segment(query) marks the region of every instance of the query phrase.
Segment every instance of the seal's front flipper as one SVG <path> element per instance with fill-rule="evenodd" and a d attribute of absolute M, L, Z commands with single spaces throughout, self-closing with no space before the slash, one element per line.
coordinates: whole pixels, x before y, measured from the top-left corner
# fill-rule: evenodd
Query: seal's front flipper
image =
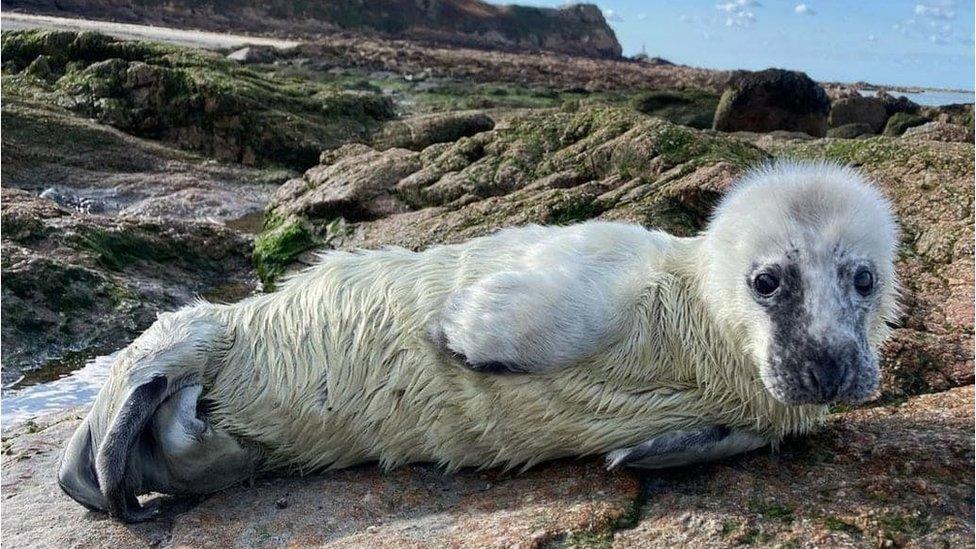
<path fill-rule="evenodd" d="M 607 468 L 612 469 L 622 465 L 631 467 L 647 469 L 659 469 L 717 460 L 756 449 L 768 444 L 769 440 L 751 431 L 734 429 L 723 426 L 709 426 L 697 429 L 673 431 L 652 438 L 638 445 L 612 451 L 607 456 Z"/>
<path fill-rule="evenodd" d="M 447 297 L 439 316 L 428 326 L 429 338 L 447 354 L 460 360 L 464 366 L 483 373 L 534 373 L 554 370 L 572 365 L 604 348 L 618 325 L 608 290 L 593 278 L 573 271 L 546 271 L 527 269 L 492 274 L 455 291 Z"/>

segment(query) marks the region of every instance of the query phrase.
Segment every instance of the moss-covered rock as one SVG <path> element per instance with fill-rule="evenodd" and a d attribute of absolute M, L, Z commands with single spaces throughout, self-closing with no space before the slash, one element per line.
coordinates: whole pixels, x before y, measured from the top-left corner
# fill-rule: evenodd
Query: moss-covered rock
<path fill-rule="evenodd" d="M 840 126 L 831 128 L 827 132 L 827 137 L 836 138 L 852 139 L 862 136 L 868 136 L 876 133 L 871 125 L 863 123 L 851 123 Z"/>
<path fill-rule="evenodd" d="M 10 74 L 19 73 L 14 86 L 23 92 L 51 96 L 61 105 L 132 134 L 170 141 L 181 147 L 221 159 L 252 165 L 277 164 L 303 169 L 315 164 L 320 152 L 346 142 L 366 140 L 380 122 L 393 116 L 392 102 L 379 93 L 363 91 L 352 92 L 314 82 L 277 79 L 211 53 L 151 43 L 123 41 L 98 34 L 35 30 L 3 33 L 2 44 L 7 73 L 5 84 L 11 82 Z M 29 68 L 41 57 L 57 79 L 50 83 L 34 78 Z"/>
<path fill-rule="evenodd" d="M 887 136 L 898 136 L 903 134 L 907 129 L 924 124 L 930 120 L 919 115 L 902 112 L 893 115 L 889 118 L 883 132 Z"/>
<path fill-rule="evenodd" d="M 495 122 L 491 117 L 481 111 L 461 111 L 423 115 L 389 122 L 373 137 L 372 143 L 377 149 L 402 148 L 413 150 L 420 150 L 437 143 L 453 142 L 458 139 L 493 129 Z"/>
<path fill-rule="evenodd" d="M 661 90 L 638 93 L 631 100 L 631 104 L 635 110 L 651 116 L 656 116 L 673 123 L 701 129 L 712 128 L 714 115 L 719 102 L 719 96 L 713 93 L 702 90 L 685 90 L 677 91 Z"/>
<path fill-rule="evenodd" d="M 273 281 L 284 272 L 285 268 L 294 260 L 297 255 L 316 245 L 316 241 L 306 221 L 296 217 L 292 217 L 285 220 L 270 218 L 265 228 L 255 241 L 253 256 L 258 275 L 265 284 L 265 289 L 270 291 L 274 288 Z"/>
<path fill-rule="evenodd" d="M 919 110 L 919 114 L 934 121 L 965 126 L 971 129 L 974 128 L 974 103 L 964 103 L 962 104 L 953 104 L 934 107 L 924 107 Z"/>
<path fill-rule="evenodd" d="M 321 243 L 326 228 L 339 219 L 349 223 L 347 230 L 331 236 L 333 245 L 375 244 L 374 237 L 416 248 L 436 241 L 453 241 L 481 234 L 507 224 L 531 222 L 566 225 L 614 211 L 618 218 L 629 217 L 685 235 L 697 231 L 720 190 L 740 169 L 763 162 L 768 156 L 758 148 L 734 138 L 679 126 L 623 108 L 587 105 L 573 111 L 531 111 L 513 118 L 504 127 L 428 147 L 418 153 L 395 148 L 380 152 L 364 145 L 349 145 L 323 156 L 321 164 L 280 188 L 268 210 L 269 227 L 261 237 L 277 243 L 282 219 L 302 218 L 314 242 Z M 268 284 L 281 269 L 260 267 Z M 711 173 L 715 181 L 688 183 L 703 173 Z M 698 168 L 725 167 L 717 172 L 698 172 Z M 275 255 L 295 257 L 297 253 Z"/>
<path fill-rule="evenodd" d="M 2 300 L 3 322 L 0 326 L 3 359 L 2 380 L 5 385 L 27 371 L 70 350 L 95 348 L 110 349 L 121 346 L 153 322 L 157 312 L 185 304 L 200 295 L 227 284 L 255 285 L 249 259 L 250 240 L 215 223 L 140 220 L 131 218 L 112 218 L 69 211 L 46 199 L 6 187 L 2 189 Z"/>
<path fill-rule="evenodd" d="M 880 133 L 884 128 L 889 115 L 884 102 L 881 98 L 858 96 L 840 98 L 832 103 L 828 119 L 828 126 L 832 129 L 851 124 L 864 124 L 870 128 L 870 133 Z"/>

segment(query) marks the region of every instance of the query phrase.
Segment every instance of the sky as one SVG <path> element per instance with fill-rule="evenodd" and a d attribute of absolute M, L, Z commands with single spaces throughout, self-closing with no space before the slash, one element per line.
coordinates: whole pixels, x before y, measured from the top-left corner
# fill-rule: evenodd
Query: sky
<path fill-rule="evenodd" d="M 804 71 L 816 80 L 946 88 L 974 90 L 974 3 L 970 0 L 693 0 L 588 0 L 598 5 L 621 42 L 625 56 L 643 52 L 678 63 L 713 69 L 759 69 L 775 67 Z M 554 7 L 567 3 L 563 0 L 517 0 L 513 3 Z M 489 0 L 499 5 L 514 2 Z"/>

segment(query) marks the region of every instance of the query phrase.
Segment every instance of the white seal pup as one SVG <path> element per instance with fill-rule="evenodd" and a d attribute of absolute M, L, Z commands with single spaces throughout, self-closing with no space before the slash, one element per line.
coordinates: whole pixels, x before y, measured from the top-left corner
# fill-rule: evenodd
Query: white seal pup
<path fill-rule="evenodd" d="M 590 222 L 564 227 L 529 226 L 419 252 L 397 249 L 327 253 L 319 264 L 290 279 L 279 291 L 230 305 L 200 303 L 163 316 L 120 354 L 90 413 L 71 439 L 59 471 L 60 486 L 75 500 L 128 522 L 152 516 L 136 497 L 146 493 L 208 493 L 267 470 L 312 471 L 374 461 L 387 468 L 412 461 L 436 462 L 451 470 L 466 466 L 524 467 L 562 456 L 606 454 L 609 466 L 665 467 L 735 455 L 811 429 L 823 420 L 828 402 L 860 402 L 871 397 L 878 384 L 878 353 L 896 309 L 896 226 L 887 200 L 855 171 L 829 164 L 782 163 L 748 173 L 720 203 L 703 234 L 687 239 L 622 223 Z"/>

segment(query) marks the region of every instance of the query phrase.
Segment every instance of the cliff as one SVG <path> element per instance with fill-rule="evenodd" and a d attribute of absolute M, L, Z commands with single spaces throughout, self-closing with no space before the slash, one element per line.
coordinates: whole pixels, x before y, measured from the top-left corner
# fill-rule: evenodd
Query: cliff
<path fill-rule="evenodd" d="M 263 33 L 310 37 L 345 30 L 367 32 L 444 44 L 519 51 L 548 51 L 581 56 L 612 58 L 621 56 L 621 47 L 598 7 L 590 4 L 578 4 L 549 8 L 488 4 L 479 0 L 308 0 L 293 2 L 262 2 L 254 0 L 146 0 L 134 3 L 126 0 L 12 0 L 4 3 L 4 10 L 202 29 L 206 30 Z"/>

